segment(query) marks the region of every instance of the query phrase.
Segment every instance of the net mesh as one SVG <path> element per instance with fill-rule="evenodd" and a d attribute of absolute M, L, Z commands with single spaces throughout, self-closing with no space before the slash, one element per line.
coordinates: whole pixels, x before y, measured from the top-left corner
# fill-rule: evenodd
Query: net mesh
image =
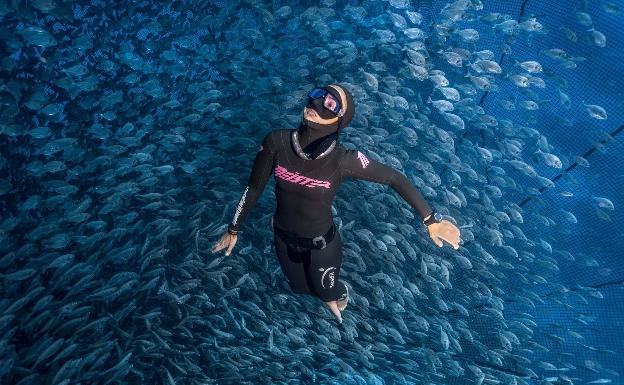
<path fill-rule="evenodd" d="M 487 114 L 517 122 L 528 118 L 553 147 L 553 152 L 570 160 L 568 165 L 574 164 L 574 156 L 586 156 L 590 167 L 577 166 L 568 171 L 536 166 L 536 172 L 556 182 L 555 187 L 546 189 L 534 200 L 533 195 L 518 193 L 511 198 L 528 210 L 540 211 L 557 223 L 546 234 L 542 226 L 535 226 L 534 231 L 525 231 L 529 238 L 546 239 L 558 248 L 567 250 L 575 257 L 575 261 L 560 260 L 559 284 L 573 290 L 563 293 L 550 283 L 536 289 L 543 301 L 529 311 L 537 325 L 533 340 L 546 348 L 532 357 L 536 360 L 549 361 L 559 368 L 571 362 L 576 369 L 568 368 L 568 375 L 594 380 L 602 375 L 613 375 L 624 371 L 623 351 L 624 341 L 623 323 L 624 267 L 620 249 L 624 242 L 622 210 L 617 210 L 624 201 L 623 185 L 624 143 L 621 125 L 624 120 L 620 87 L 617 80 L 623 72 L 622 61 L 613 54 L 624 46 L 620 36 L 608 35 L 607 48 L 598 49 L 589 42 L 585 32 L 588 28 L 574 22 L 575 13 L 582 9 L 580 2 L 569 1 L 556 3 L 526 0 L 522 2 L 487 2 L 483 12 L 498 12 L 516 16 L 519 21 L 535 16 L 544 26 L 548 33 L 535 39 L 514 38 L 509 44 L 511 55 L 500 52 L 500 37 L 491 31 L 481 30 L 479 44 L 494 51 L 504 73 L 519 72 L 514 60 L 538 60 L 550 70 L 545 78 L 547 87 L 539 90 L 540 109 L 527 115 L 517 110 L 509 111 L 500 103 L 511 95 L 523 99 L 512 83 L 502 83 L 497 91 L 482 94 L 481 103 Z M 606 31 L 616 31 L 622 20 L 621 15 L 612 15 L 603 10 L 604 3 L 587 2 L 585 11 L 592 15 L 594 28 Z M 576 68 L 564 68 L 543 54 L 544 50 L 561 48 L 571 57 L 578 58 Z M 609 196 L 617 208 L 606 217 L 599 215 L 590 203 L 595 196 Z M 602 105 L 608 112 L 608 120 L 591 120 L 582 103 Z M 585 301 L 574 295 L 574 291 L 584 291 L 578 287 L 596 288 L 599 292 Z M 528 311 L 512 299 L 507 299 L 506 312 Z M 578 223 L 568 224 L 560 209 L 575 213 Z M 561 100 L 560 90 L 570 96 L 573 108 L 567 108 Z M 485 137 L 480 143 L 492 146 L 497 144 L 497 137 Z M 446 3 L 434 2 L 430 18 Z M 543 370 L 544 377 L 555 377 L 562 372 Z M 566 28 L 575 32 L 578 41 L 566 37 Z M 528 154 L 538 149 L 535 145 L 524 150 Z M 475 132 L 467 131 L 465 137 L 476 136 Z"/>

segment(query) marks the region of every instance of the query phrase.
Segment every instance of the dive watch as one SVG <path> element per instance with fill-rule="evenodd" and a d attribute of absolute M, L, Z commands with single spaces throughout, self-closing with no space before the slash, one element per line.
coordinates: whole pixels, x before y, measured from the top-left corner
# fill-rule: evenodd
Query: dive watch
<path fill-rule="evenodd" d="M 434 212 L 431 214 L 423 220 L 423 225 L 424 223 L 427 227 L 428 226 L 434 223 L 438 223 L 441 222 L 442 218 L 441 214 L 437 213 L 438 212 Z"/>

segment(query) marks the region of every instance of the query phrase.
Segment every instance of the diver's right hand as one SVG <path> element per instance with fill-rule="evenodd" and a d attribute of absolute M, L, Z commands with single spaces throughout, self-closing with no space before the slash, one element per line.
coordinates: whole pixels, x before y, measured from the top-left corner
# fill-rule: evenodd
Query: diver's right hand
<path fill-rule="evenodd" d="M 225 255 L 229 256 L 237 241 L 237 235 L 233 235 L 226 231 L 222 236 L 218 242 L 213 246 L 212 251 L 214 253 L 219 251 L 227 247 Z"/>

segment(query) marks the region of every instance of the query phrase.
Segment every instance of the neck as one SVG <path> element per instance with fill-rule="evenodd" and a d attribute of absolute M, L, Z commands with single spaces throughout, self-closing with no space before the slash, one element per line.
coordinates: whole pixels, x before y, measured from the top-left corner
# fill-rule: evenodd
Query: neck
<path fill-rule="evenodd" d="M 336 127 L 321 127 L 318 124 L 317 127 L 310 127 L 305 121 L 300 124 L 298 131 L 298 139 L 300 144 L 303 149 L 310 144 L 320 139 L 332 134 L 336 132 Z"/>

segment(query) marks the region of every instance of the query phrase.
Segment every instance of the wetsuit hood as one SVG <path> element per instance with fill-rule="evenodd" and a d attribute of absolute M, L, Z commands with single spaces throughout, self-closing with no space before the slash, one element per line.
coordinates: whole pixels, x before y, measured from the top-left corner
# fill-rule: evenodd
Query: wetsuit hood
<path fill-rule="evenodd" d="M 305 153 L 309 154 L 310 158 L 314 159 L 331 145 L 334 140 L 338 142 L 340 130 L 348 126 L 353 118 L 355 111 L 355 107 L 352 95 L 345 87 L 335 84 L 325 87 L 330 94 L 340 101 L 341 106 L 346 106 L 343 116 L 338 118 L 338 121 L 331 124 L 321 124 L 307 120 L 304 116 L 301 124 L 298 129 L 298 133 L 300 144 Z M 340 93 L 336 89 L 339 88 L 345 93 L 345 98 L 341 97 Z"/>
<path fill-rule="evenodd" d="M 338 125 L 337 129 L 338 131 L 348 126 L 352 120 L 355 112 L 355 106 L 353 98 L 350 92 L 343 86 L 337 84 L 333 84 L 326 87 L 330 93 L 340 101 L 342 106 L 346 106 L 344 114 L 338 121 Z M 346 100 L 342 98 L 336 88 L 340 88 L 345 94 Z"/>

